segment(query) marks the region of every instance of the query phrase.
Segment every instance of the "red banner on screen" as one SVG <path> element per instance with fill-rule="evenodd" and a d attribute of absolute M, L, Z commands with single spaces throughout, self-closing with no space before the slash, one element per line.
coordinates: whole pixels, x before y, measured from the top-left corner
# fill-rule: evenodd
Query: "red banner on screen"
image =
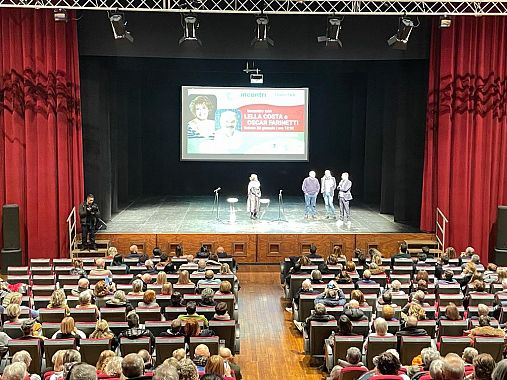
<path fill-rule="evenodd" d="M 288 106 L 277 106 L 265 104 L 251 104 L 239 108 L 242 116 L 242 131 L 247 132 L 304 132 L 305 128 L 305 117 L 304 115 L 305 109 L 304 105 Z"/>

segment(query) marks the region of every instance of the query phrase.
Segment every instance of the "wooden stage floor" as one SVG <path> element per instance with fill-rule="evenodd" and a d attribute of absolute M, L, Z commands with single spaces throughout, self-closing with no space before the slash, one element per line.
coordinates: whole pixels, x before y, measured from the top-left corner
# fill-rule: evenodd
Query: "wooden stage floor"
<path fill-rule="evenodd" d="M 168 233 L 177 234 L 208 233 L 235 234 L 239 233 L 260 234 L 305 234 L 380 233 L 409 233 L 420 232 L 416 227 L 394 222 L 392 215 L 381 214 L 375 209 L 351 200 L 351 227 L 339 226 L 335 220 L 325 218 L 325 210 L 322 198 L 319 195 L 317 202 L 317 219 L 304 220 L 304 202 L 303 197 L 287 197 L 284 201 L 284 212 L 282 216 L 287 222 L 274 221 L 279 217 L 278 206 L 278 199 L 270 199 L 270 206 L 261 212 L 262 216 L 261 220 L 251 220 L 246 210 L 246 197 L 240 198 L 231 217 L 230 207 L 226 201 L 226 197 L 220 198 L 220 222 L 216 218 L 216 213 L 213 209 L 213 197 L 156 197 L 139 199 L 114 215 L 108 223 L 107 233 Z M 335 205 L 337 214 L 339 209 Z"/>

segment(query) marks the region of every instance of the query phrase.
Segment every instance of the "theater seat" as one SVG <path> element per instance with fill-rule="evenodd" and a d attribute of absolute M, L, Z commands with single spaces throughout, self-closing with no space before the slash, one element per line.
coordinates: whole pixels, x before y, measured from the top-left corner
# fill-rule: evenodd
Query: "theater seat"
<path fill-rule="evenodd" d="M 209 327 L 220 339 L 224 341 L 225 347 L 229 348 L 233 354 L 235 351 L 236 329 L 236 322 L 233 320 L 226 321 L 222 321 L 210 320 L 209 323 Z"/>
<path fill-rule="evenodd" d="M 70 316 L 74 318 L 75 322 L 96 322 L 97 318 L 95 309 L 87 308 L 71 308 L 70 311 Z"/>
<path fill-rule="evenodd" d="M 463 332 L 468 328 L 468 322 L 465 320 L 452 321 L 450 320 L 440 320 L 439 323 L 440 327 L 439 328 L 439 337 L 448 336 L 463 336 Z"/>
<path fill-rule="evenodd" d="M 443 357 L 449 353 L 455 353 L 461 356 L 465 348 L 470 346 L 470 338 L 462 336 L 456 337 L 458 336 L 442 336 L 440 339 L 440 348 L 439 350 L 442 357 Z"/>
<path fill-rule="evenodd" d="M 311 321 L 304 332 L 305 346 L 305 352 L 310 355 L 318 357 L 324 357 L 324 341 L 330 336 L 332 331 L 336 331 L 337 327 L 337 323 L 334 319 L 333 321 L 327 321 L 323 322 L 319 321 Z"/>
<path fill-rule="evenodd" d="M 362 375 L 367 372 L 368 372 L 368 370 L 365 366 L 359 367 L 354 366 L 352 367 L 341 368 L 341 379 L 344 380 L 356 380 Z"/>
<path fill-rule="evenodd" d="M 335 341 L 333 347 L 333 366 L 336 365 L 339 359 L 345 360 L 346 356 L 347 350 L 352 347 L 356 347 L 362 351 L 363 344 L 364 340 L 363 336 L 335 336 Z"/>
<path fill-rule="evenodd" d="M 42 364 L 42 360 L 41 343 L 39 339 L 29 340 L 19 340 L 13 339 L 8 341 L 8 347 L 9 357 L 11 357 L 17 352 L 22 350 L 26 350 L 30 354 L 32 361 L 28 369 L 28 373 L 40 373 Z"/>
<path fill-rule="evenodd" d="M 477 294 L 471 293 L 470 295 L 470 299 L 469 306 L 476 306 L 480 304 L 484 304 L 488 306 L 492 307 L 494 303 L 494 295 L 492 294 Z"/>
<path fill-rule="evenodd" d="M 111 350 L 111 343 L 109 339 L 80 339 L 80 350 L 82 361 L 94 366 L 95 366 L 101 353 L 106 350 Z"/>
<path fill-rule="evenodd" d="M 72 339 L 48 339 L 44 340 L 44 354 L 46 359 L 49 364 L 53 356 L 58 350 L 76 349 L 76 343 L 75 339 L 71 338 Z M 39 371 L 40 373 L 40 368 Z"/>
<path fill-rule="evenodd" d="M 352 332 L 355 334 L 361 335 L 365 338 L 369 333 L 369 328 L 370 330 L 369 321 L 367 320 L 363 320 L 361 321 L 352 321 Z"/>
<path fill-rule="evenodd" d="M 400 358 L 402 365 L 411 365 L 412 359 L 420 354 L 423 348 L 431 347 L 431 338 L 428 336 L 400 336 Z"/>
<path fill-rule="evenodd" d="M 436 328 L 436 321 L 427 319 L 425 320 L 418 321 L 417 327 L 426 330 L 427 334 L 432 338 L 435 338 Z"/>
<path fill-rule="evenodd" d="M 104 307 L 100 309 L 101 317 L 101 318 L 106 320 L 109 322 L 124 322 L 126 319 L 126 308 L 122 307 L 123 308 L 112 308 Z"/>
<path fill-rule="evenodd" d="M 128 354 L 133 353 L 137 353 L 143 349 L 151 353 L 151 343 L 149 337 L 143 337 L 135 339 L 130 339 L 123 336 L 120 340 L 120 352 L 123 357 Z"/>
<path fill-rule="evenodd" d="M 388 349 L 397 349 L 397 339 L 395 336 L 391 337 L 380 337 L 372 336 L 368 338 L 368 344 L 366 354 L 367 368 L 374 368 L 373 362 L 373 358 L 378 355 L 384 352 Z"/>
<path fill-rule="evenodd" d="M 490 354 L 496 362 L 498 362 L 503 359 L 504 342 L 504 338 L 494 337 L 476 337 L 475 340 L 474 347 L 478 350 L 479 354 L 486 353 Z"/>
<path fill-rule="evenodd" d="M 150 331 L 152 332 L 152 333 L 155 337 L 159 336 L 164 332 L 165 332 L 169 329 L 171 325 L 171 321 L 146 321 L 145 324 L 145 328 Z"/>
<path fill-rule="evenodd" d="M 52 309 L 50 308 L 41 308 L 43 309 L 39 309 L 39 318 L 41 322 L 41 323 L 50 322 L 59 323 L 65 316 L 65 309 L 59 308 Z"/>
<path fill-rule="evenodd" d="M 9 323 L 3 325 L 3 332 L 4 332 L 12 339 L 16 339 L 22 337 L 23 335 L 21 328 L 21 323 Z"/>
<path fill-rule="evenodd" d="M 44 337 L 46 337 L 51 338 L 60 328 L 60 323 L 52 322 L 46 322 L 42 324 L 42 332 Z"/>
<path fill-rule="evenodd" d="M 174 350 L 181 348 L 185 348 L 184 337 L 157 337 L 155 345 L 156 353 L 156 361 L 155 366 L 158 366 L 163 363 L 164 360 L 171 357 Z"/>
<path fill-rule="evenodd" d="M 140 323 L 143 324 L 147 321 L 160 321 L 161 319 L 161 309 L 159 308 L 136 308 L 136 313 L 138 314 Z"/>
<path fill-rule="evenodd" d="M 191 337 L 189 346 L 190 348 L 190 353 L 192 360 L 194 355 L 195 349 L 196 347 L 201 344 L 205 344 L 209 349 L 211 355 L 216 355 L 218 354 L 219 342 L 219 337 L 217 336 L 214 336 L 210 337 Z"/>
<path fill-rule="evenodd" d="M 375 375 L 371 377 L 370 376 L 370 380 L 403 380 L 403 377 L 395 375 Z"/>

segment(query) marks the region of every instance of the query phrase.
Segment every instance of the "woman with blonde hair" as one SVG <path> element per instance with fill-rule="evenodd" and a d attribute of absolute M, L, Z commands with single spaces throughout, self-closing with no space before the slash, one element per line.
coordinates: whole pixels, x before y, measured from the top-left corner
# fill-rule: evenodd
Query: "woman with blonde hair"
<path fill-rule="evenodd" d="M 159 271 L 161 272 L 158 272 L 156 282 L 155 284 L 160 285 L 162 285 L 168 282 L 167 278 L 167 274 L 163 271 Z"/>
<path fill-rule="evenodd" d="M 161 295 L 166 295 L 171 296 L 173 292 L 173 287 L 171 283 L 169 282 L 167 282 L 163 284 L 161 288 Z"/>
<path fill-rule="evenodd" d="M 122 357 L 114 356 L 106 363 L 104 371 L 107 376 L 112 377 L 119 378 L 123 378 L 122 375 Z"/>
<path fill-rule="evenodd" d="M 220 355 L 211 355 L 208 359 L 204 370 L 205 374 L 214 374 L 219 376 L 225 380 L 235 380 L 231 375 L 230 368 L 226 368 L 224 360 Z"/>
<path fill-rule="evenodd" d="M 55 309 L 60 308 L 65 309 L 65 315 L 69 315 L 70 314 L 70 310 L 67 304 L 66 299 L 65 293 L 63 289 L 59 288 L 59 289 L 54 290 L 50 298 L 50 301 L 46 308 L 50 308 Z"/>
<path fill-rule="evenodd" d="M 349 275 L 353 274 L 357 274 L 356 270 L 356 266 L 354 262 L 352 261 L 347 261 L 345 266 L 345 270 Z"/>
<path fill-rule="evenodd" d="M 184 348 L 180 348 L 173 351 L 172 356 L 174 358 L 178 361 L 179 361 L 185 358 L 186 357 L 186 353 Z"/>
<path fill-rule="evenodd" d="M 182 270 L 179 275 L 179 276 L 178 280 L 176 284 L 179 285 L 194 285 L 194 284 L 189 278 L 189 272 L 186 270 Z"/>
<path fill-rule="evenodd" d="M 225 280 L 224 280 L 220 282 L 219 290 L 214 294 L 217 295 L 228 295 L 232 293 L 232 287 L 230 282 Z"/>
<path fill-rule="evenodd" d="M 52 359 L 53 368 L 53 372 L 49 378 L 48 380 L 56 380 L 63 377 L 63 373 L 64 367 L 63 358 L 66 351 L 67 350 L 58 350 L 53 354 Z"/>
<path fill-rule="evenodd" d="M 417 320 L 424 320 L 426 319 L 426 315 L 425 310 L 421 305 L 415 303 L 411 303 L 409 307 L 408 311 L 406 315 L 409 316 L 413 316 L 417 318 Z"/>
<path fill-rule="evenodd" d="M 5 310 L 6 317 L 9 319 L 3 323 L 5 324 L 10 324 L 19 323 L 22 321 L 18 318 L 21 314 L 21 310 L 19 305 L 15 303 L 10 303 Z"/>
<path fill-rule="evenodd" d="M 191 359 L 184 358 L 178 363 L 178 367 L 177 368 L 179 376 L 179 380 L 199 380 L 199 374 L 196 366 Z"/>
<path fill-rule="evenodd" d="M 350 299 L 358 301 L 359 305 L 359 307 L 367 307 L 369 306 L 367 302 L 366 303 L 364 295 L 360 290 L 356 289 L 350 293 Z"/>
<path fill-rule="evenodd" d="M 101 353 L 96 364 L 97 376 L 106 375 L 105 369 L 107 365 L 116 355 L 114 351 L 110 350 L 105 350 L 101 352 Z"/>
<path fill-rule="evenodd" d="M 83 331 L 79 330 L 76 328 L 74 319 L 71 317 L 64 317 L 60 324 L 60 329 L 56 332 L 54 334 L 50 339 L 66 339 L 73 338 L 76 340 L 76 344 L 79 345 L 79 339 L 86 339 L 86 336 Z"/>
<path fill-rule="evenodd" d="M 89 337 L 92 339 L 109 339 L 111 342 L 111 347 L 114 351 L 115 350 L 118 344 L 118 342 L 113 332 L 110 330 L 109 325 L 107 321 L 103 319 L 99 319 L 96 323 L 96 325 L 95 330 L 91 333 Z"/>
<path fill-rule="evenodd" d="M 140 279 L 135 279 L 132 283 L 132 291 L 129 292 L 128 295 L 141 295 L 141 296 L 145 293 L 142 291 L 143 287 L 143 281 Z"/>
<path fill-rule="evenodd" d="M 497 283 L 502 284 L 503 280 L 506 279 L 507 279 L 507 270 L 503 269 L 497 269 L 497 281 L 494 282 Z"/>

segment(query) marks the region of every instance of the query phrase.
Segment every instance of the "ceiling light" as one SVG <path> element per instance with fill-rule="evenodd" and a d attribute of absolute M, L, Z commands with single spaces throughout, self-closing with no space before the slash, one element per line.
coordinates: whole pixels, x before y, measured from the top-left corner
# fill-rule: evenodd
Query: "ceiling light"
<path fill-rule="evenodd" d="M 68 21 L 68 17 L 67 10 L 65 9 L 55 9 L 54 12 L 54 21 L 57 22 L 66 22 Z"/>
<path fill-rule="evenodd" d="M 268 32 L 270 28 L 268 15 L 267 16 L 262 13 L 256 17 L 256 24 L 255 35 L 251 43 L 252 46 L 274 46 L 274 40 L 268 36 Z"/>
<path fill-rule="evenodd" d="M 182 19 L 183 35 L 179 41 L 179 45 L 180 45 L 187 41 L 191 41 L 196 42 L 202 47 L 202 42 L 197 36 L 197 29 L 199 28 L 199 24 L 198 20 L 196 16 L 192 14 L 182 15 Z"/>
<path fill-rule="evenodd" d="M 449 16 L 445 15 L 444 16 L 440 16 L 440 22 L 439 24 L 440 28 L 450 28 L 452 23 L 452 19 Z"/>
<path fill-rule="evenodd" d="M 109 14 L 109 19 L 112 27 L 113 33 L 115 39 L 126 39 L 133 44 L 134 38 L 130 32 L 126 29 L 127 23 L 124 13 L 116 11 L 110 11 Z"/>
<path fill-rule="evenodd" d="M 399 50 L 406 50 L 408 41 L 414 25 L 413 21 L 405 17 L 401 17 L 400 19 L 397 33 L 387 40 L 388 45 L 394 49 Z"/>
<path fill-rule="evenodd" d="M 342 26 L 343 17 L 339 18 L 335 16 L 331 16 L 327 18 L 326 35 L 317 37 L 318 43 L 325 42 L 326 46 L 337 46 L 342 47 L 342 43 L 339 38 L 339 34 Z"/>

